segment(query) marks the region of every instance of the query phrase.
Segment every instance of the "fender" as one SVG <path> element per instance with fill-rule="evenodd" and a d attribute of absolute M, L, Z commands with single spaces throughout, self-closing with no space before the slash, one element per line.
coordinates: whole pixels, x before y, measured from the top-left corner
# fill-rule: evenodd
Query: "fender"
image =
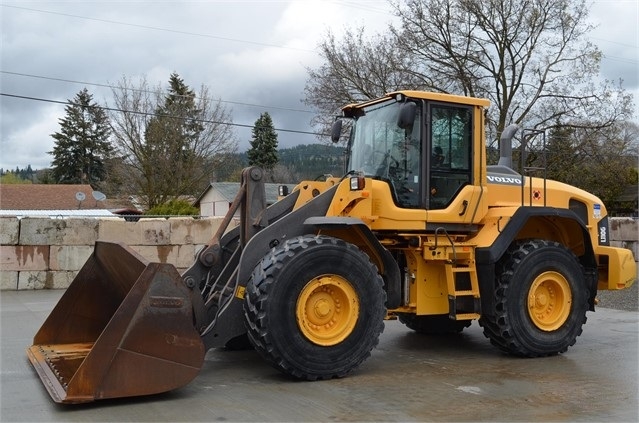
<path fill-rule="evenodd" d="M 587 229 L 583 222 L 576 213 L 569 209 L 562 209 L 550 207 L 520 207 L 514 214 L 508 223 L 490 247 L 477 248 L 476 253 L 477 270 L 480 282 L 480 291 L 482 302 L 482 310 L 491 311 L 494 306 L 493 302 L 495 282 L 495 265 L 503 255 L 529 220 L 535 217 L 557 217 L 575 221 L 581 229 L 585 251 L 583 255 L 578 257 L 585 270 L 586 283 L 590 291 L 590 309 L 594 312 L 594 301 L 597 291 L 597 264 L 591 239 Z"/>

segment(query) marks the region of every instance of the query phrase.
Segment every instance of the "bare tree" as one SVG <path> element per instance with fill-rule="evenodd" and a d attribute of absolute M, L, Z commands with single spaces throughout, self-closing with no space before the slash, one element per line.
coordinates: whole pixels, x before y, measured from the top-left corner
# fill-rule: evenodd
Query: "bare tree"
<path fill-rule="evenodd" d="M 587 22 L 588 8 L 583 0 L 524 0 L 515 2 L 510 0 L 405 0 L 392 3 L 400 23 L 398 27 L 390 27 L 388 33 L 366 40 L 362 29 L 349 33 L 338 43 L 330 33 L 319 47 L 325 62 L 318 70 L 309 70 L 304 102 L 323 115 L 333 115 L 338 106 L 351 101 L 374 97 L 397 89 L 408 88 L 488 98 L 492 105 L 486 117 L 493 142 L 505 126 L 512 123 L 541 130 L 552 128 L 555 124 L 597 131 L 629 117 L 633 98 L 623 89 L 621 82 L 597 81 L 602 52 L 585 37 L 593 27 Z"/>
<path fill-rule="evenodd" d="M 392 34 L 380 34 L 370 40 L 366 38 L 364 28 L 353 30 L 347 30 L 342 40 L 337 40 L 333 34 L 328 32 L 325 40 L 319 45 L 320 53 L 326 62 L 317 69 L 307 68 L 308 76 L 303 103 L 318 111 L 311 123 L 320 127 L 320 132 L 328 134 L 333 118 L 343 105 L 375 98 L 387 92 L 399 89 L 414 89 L 421 86 L 418 76 L 405 71 L 409 66 L 409 57 L 397 49 Z"/>
<path fill-rule="evenodd" d="M 136 83 L 123 76 L 113 90 L 114 105 L 111 114 L 113 139 L 123 163 L 119 168 L 126 176 L 120 175 L 121 179 L 126 180 L 131 191 L 139 193 L 150 208 L 183 195 L 197 195 L 203 190 L 217 166 L 222 166 L 222 156 L 237 150 L 237 139 L 232 130 L 230 112 L 210 97 L 207 87 L 202 86 L 197 94 L 186 85 L 177 74 L 172 74 L 169 81 L 170 85 L 168 93 L 164 93 L 161 86 L 151 88 L 145 77 Z"/>

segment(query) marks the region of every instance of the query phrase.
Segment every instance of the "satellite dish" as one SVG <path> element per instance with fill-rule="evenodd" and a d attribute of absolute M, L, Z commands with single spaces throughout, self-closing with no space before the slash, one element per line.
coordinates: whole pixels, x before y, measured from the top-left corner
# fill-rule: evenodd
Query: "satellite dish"
<path fill-rule="evenodd" d="M 86 197 L 84 193 L 82 192 L 77 192 L 75 195 L 76 200 L 80 201 L 80 202 L 85 200 Z"/>
<path fill-rule="evenodd" d="M 92 191 L 92 195 L 95 200 L 98 201 L 102 201 L 106 199 L 106 195 L 103 193 L 99 191 Z"/>

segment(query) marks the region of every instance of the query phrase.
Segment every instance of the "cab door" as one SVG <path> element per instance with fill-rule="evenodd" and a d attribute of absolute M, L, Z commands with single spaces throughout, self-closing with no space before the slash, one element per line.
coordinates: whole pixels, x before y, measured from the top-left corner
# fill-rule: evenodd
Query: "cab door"
<path fill-rule="evenodd" d="M 424 160 L 426 164 L 425 193 L 426 207 L 429 211 L 427 219 L 431 222 L 442 222 L 457 223 L 470 222 L 469 212 L 473 210 L 481 194 L 480 187 L 473 186 L 473 107 L 469 106 L 435 102 L 427 104 L 426 125 L 426 144 Z"/>

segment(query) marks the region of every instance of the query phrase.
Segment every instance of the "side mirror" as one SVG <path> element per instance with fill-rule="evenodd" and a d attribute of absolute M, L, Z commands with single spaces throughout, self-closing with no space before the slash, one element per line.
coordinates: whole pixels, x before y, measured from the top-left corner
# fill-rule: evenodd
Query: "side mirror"
<path fill-rule="evenodd" d="M 333 143 L 337 143 L 339 141 L 341 133 L 342 127 L 342 121 L 341 119 L 337 119 L 333 124 L 331 130 L 331 139 Z"/>
<path fill-rule="evenodd" d="M 406 130 L 412 128 L 415 118 L 417 105 L 413 102 L 406 102 L 401 105 L 399 112 L 397 124 L 399 128 Z"/>

